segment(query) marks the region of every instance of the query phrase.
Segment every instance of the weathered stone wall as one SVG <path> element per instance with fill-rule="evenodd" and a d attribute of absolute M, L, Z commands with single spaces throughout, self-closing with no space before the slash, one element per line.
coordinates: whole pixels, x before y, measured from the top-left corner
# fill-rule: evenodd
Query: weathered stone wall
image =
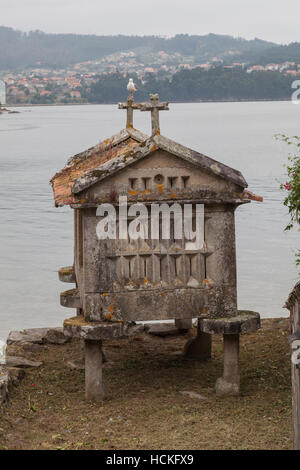
<path fill-rule="evenodd" d="M 149 239 L 132 241 L 120 240 L 98 240 L 96 233 L 96 227 L 99 219 L 94 208 L 83 210 L 83 286 L 79 286 L 83 301 L 83 307 L 87 319 L 92 320 L 114 319 L 119 320 L 155 320 L 173 318 L 191 318 L 207 315 L 214 317 L 233 316 L 236 312 L 236 275 L 235 254 L 234 209 L 225 205 L 205 207 L 205 248 L 198 250 L 185 250 L 185 240 L 153 240 Z"/>

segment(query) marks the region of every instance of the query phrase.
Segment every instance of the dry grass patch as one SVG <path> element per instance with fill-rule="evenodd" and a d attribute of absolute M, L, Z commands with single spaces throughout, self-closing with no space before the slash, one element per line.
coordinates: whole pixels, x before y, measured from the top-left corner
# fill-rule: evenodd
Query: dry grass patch
<path fill-rule="evenodd" d="M 10 404 L 0 415 L 0 448 L 8 449 L 292 449 L 291 416 L 290 353 L 287 337 L 289 333 L 287 320 L 265 320 L 259 333 L 241 336 L 241 397 L 217 398 L 214 392 L 214 383 L 222 373 L 222 338 L 213 337 L 213 359 L 207 362 L 184 361 L 179 354 L 190 334 L 178 337 L 158 338 L 146 335 L 105 344 L 104 351 L 109 361 L 105 366 L 104 374 L 107 397 L 102 404 L 84 402 L 84 371 L 70 369 L 66 362 L 80 358 L 80 345 L 76 340 L 61 346 L 44 346 L 40 352 L 26 353 L 27 358 L 44 361 L 42 368 L 26 370 L 26 376 L 21 385 L 12 391 Z M 206 400 L 193 399 L 178 393 L 184 390 L 192 391 L 205 396 Z"/>

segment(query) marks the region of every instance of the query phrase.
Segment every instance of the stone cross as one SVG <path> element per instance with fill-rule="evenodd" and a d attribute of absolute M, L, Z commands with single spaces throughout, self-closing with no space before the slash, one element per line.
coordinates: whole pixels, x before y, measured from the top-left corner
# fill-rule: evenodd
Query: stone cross
<path fill-rule="evenodd" d="M 118 103 L 118 108 L 121 109 L 126 109 L 127 111 L 127 117 L 126 128 L 132 128 L 133 126 L 133 110 L 136 109 L 140 109 L 140 103 L 134 103 L 133 95 L 131 94 L 130 94 L 127 99 L 126 103 Z"/>
<path fill-rule="evenodd" d="M 150 94 L 150 102 L 146 103 L 141 103 L 139 107 L 140 111 L 151 111 L 152 134 L 153 135 L 160 134 L 159 115 L 159 111 L 164 110 L 169 110 L 168 103 L 169 102 L 159 102 L 159 98 L 158 94 Z"/>

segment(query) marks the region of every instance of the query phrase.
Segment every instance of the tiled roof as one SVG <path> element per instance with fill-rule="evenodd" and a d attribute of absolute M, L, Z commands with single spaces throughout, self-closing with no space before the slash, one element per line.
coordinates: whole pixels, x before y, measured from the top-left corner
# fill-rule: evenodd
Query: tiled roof
<path fill-rule="evenodd" d="M 50 182 L 54 193 L 55 205 L 60 206 L 72 204 L 74 200 L 72 189 L 75 183 L 78 179 L 83 177 L 92 170 L 97 168 L 110 160 L 121 156 L 125 153 L 135 148 L 140 142 L 144 141 L 149 137 L 134 129 L 126 129 L 113 136 L 109 139 L 107 139 L 91 148 L 70 158 L 64 168 L 54 175 Z"/>

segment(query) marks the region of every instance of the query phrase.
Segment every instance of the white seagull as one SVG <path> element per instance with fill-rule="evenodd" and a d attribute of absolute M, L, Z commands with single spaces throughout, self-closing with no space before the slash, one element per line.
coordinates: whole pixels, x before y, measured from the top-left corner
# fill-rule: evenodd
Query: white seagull
<path fill-rule="evenodd" d="M 130 78 L 127 86 L 127 90 L 132 94 L 137 91 L 138 88 L 137 87 L 133 81 L 133 80 L 134 79 Z"/>

